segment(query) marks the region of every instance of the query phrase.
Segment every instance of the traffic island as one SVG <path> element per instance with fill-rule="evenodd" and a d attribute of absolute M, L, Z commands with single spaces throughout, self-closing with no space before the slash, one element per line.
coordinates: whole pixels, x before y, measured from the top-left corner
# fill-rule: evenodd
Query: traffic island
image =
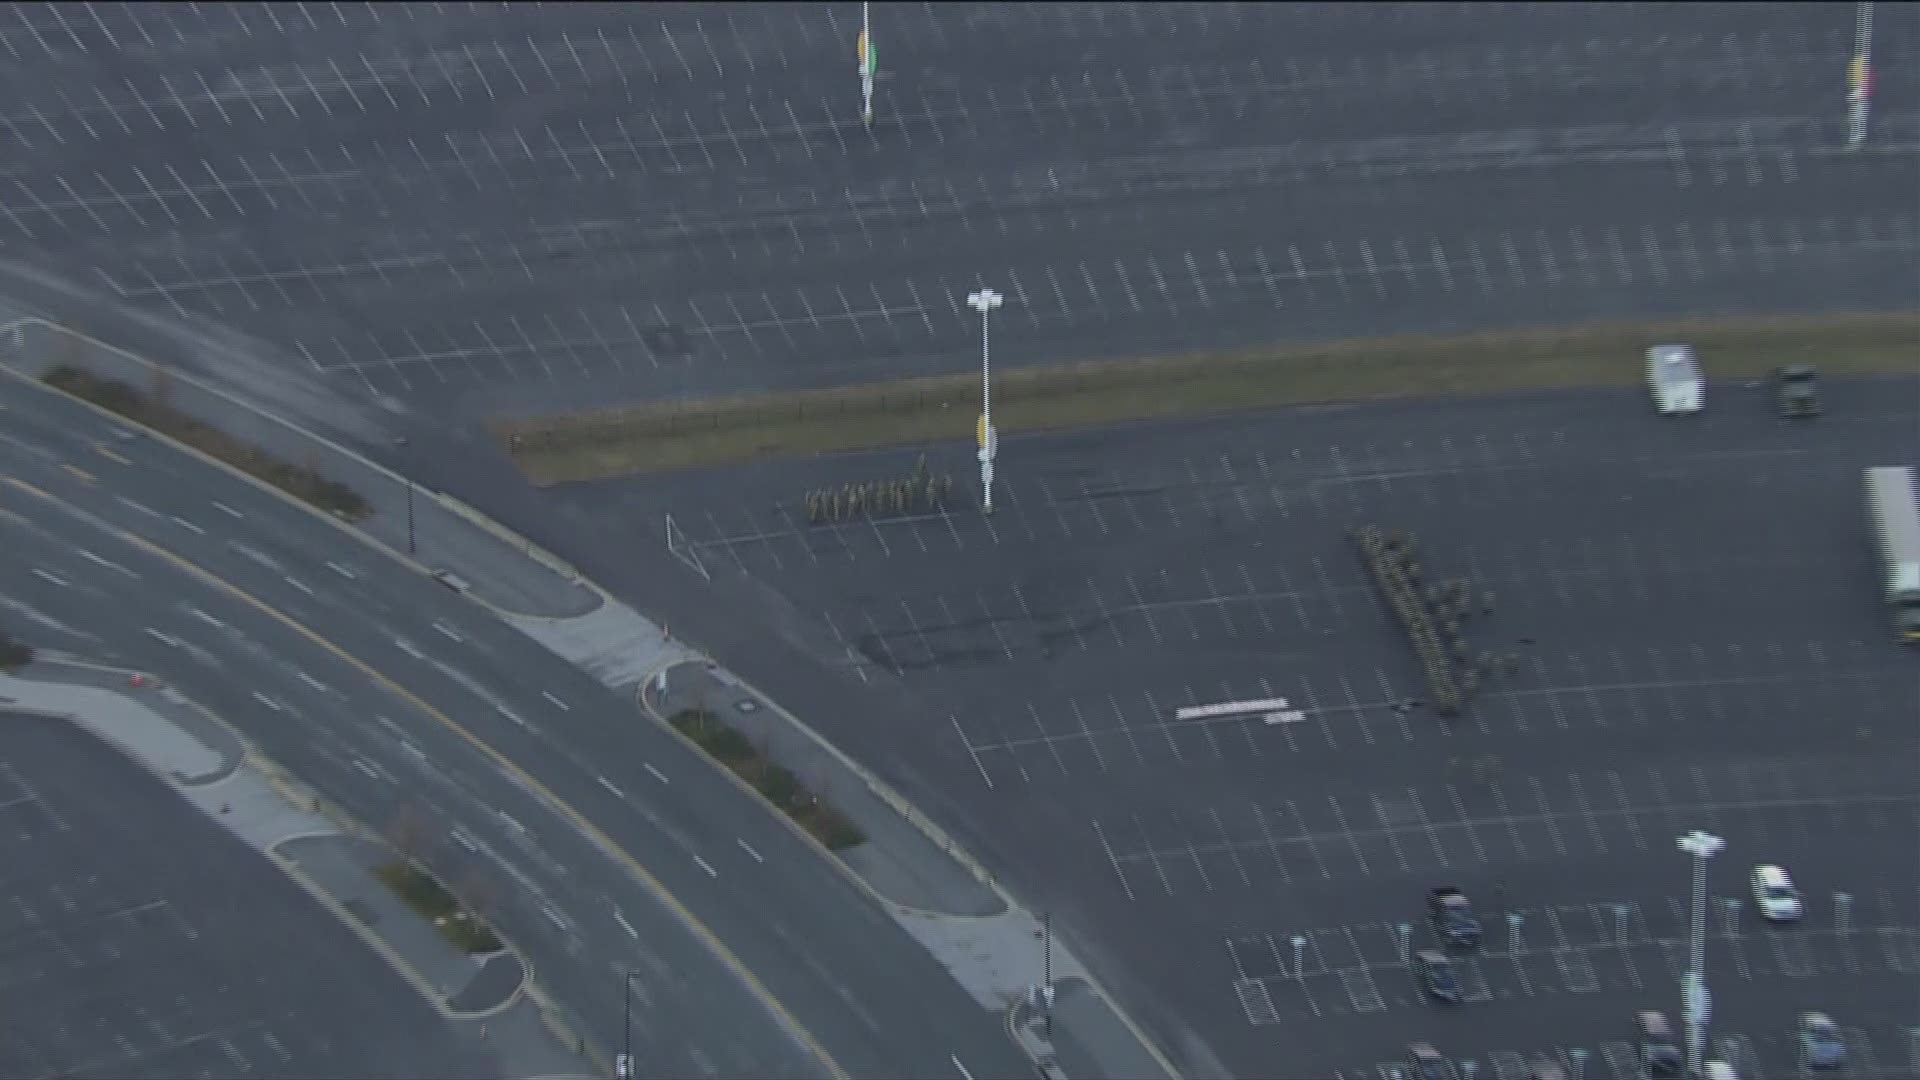
<path fill-rule="evenodd" d="M 101 377 L 75 367 L 63 365 L 48 370 L 41 378 L 48 386 L 88 402 L 198 450 L 318 508 L 351 522 L 361 522 L 373 512 L 365 497 L 347 486 L 327 478 L 311 465 L 297 465 L 279 459 L 173 407 L 168 401 L 172 387 L 164 372 L 156 375 L 154 385 L 147 391 L 118 380 Z"/>
<path fill-rule="evenodd" d="M 484 920 L 464 909 L 460 902 L 426 870 L 408 859 L 394 858 L 374 867 L 374 876 L 389 887 L 407 906 L 431 923 L 447 941 L 468 954 L 485 955 L 500 952 L 504 946 Z"/>
<path fill-rule="evenodd" d="M 865 843 L 866 837 L 848 818 L 807 789 L 795 773 L 772 760 L 743 734 L 725 724 L 712 710 L 702 707 L 680 709 L 668 716 L 668 723 L 707 754 L 727 768 L 829 850 L 838 853 Z"/>

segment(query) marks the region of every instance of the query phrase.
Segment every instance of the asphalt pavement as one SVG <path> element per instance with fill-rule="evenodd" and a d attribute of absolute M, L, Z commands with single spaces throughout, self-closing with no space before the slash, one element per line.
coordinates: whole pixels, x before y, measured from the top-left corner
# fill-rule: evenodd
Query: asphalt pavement
<path fill-rule="evenodd" d="M 880 67 L 873 124 L 861 124 L 854 54 L 859 8 L 849 4 L 630 9 L 616 5 L 376 7 L 280 16 L 277 9 L 141 5 L 81 18 L 23 5 L 14 20 L 5 142 L 17 169 L 0 223 L 14 257 L 141 310 L 258 336 L 292 376 L 315 374 L 362 399 L 392 396 L 430 414 L 528 411 L 954 370 L 971 363 L 978 328 L 962 297 L 984 281 L 1007 295 L 1003 364 L 1300 339 L 1667 314 L 1894 305 L 1916 264 L 1913 191 L 1920 129 L 1920 16 L 1901 4 L 1880 9 L 1874 138 L 1857 154 L 1845 150 L 1844 86 L 1854 9 L 1832 5 L 886 5 L 872 19 Z"/>
<path fill-rule="evenodd" d="M 501 880 L 503 930 L 534 958 L 544 985 L 581 1015 L 604 1048 L 622 1028 L 617 989 L 623 970 L 638 971 L 635 1031 L 661 1074 L 808 1075 L 821 1071 L 776 1023 L 742 1024 L 762 1009 L 649 892 L 575 829 L 544 793 L 505 777 L 464 736 L 371 682 L 348 655 L 371 665 L 513 761 L 645 864 L 853 1075 L 1016 1075 L 1030 1067 L 1007 1036 L 1002 1018 L 976 1005 L 917 943 L 755 803 L 670 738 L 636 720 L 632 704 L 430 580 L 334 538 L 307 513 L 152 443 L 118 443 L 93 416 L 27 392 L 32 411 L 9 396 L 9 471 L 53 500 L 9 482 L 3 494 L 22 558 L 4 571 L 11 620 L 70 649 L 164 672 L 260 743 L 266 753 L 373 823 L 409 810 L 444 822 L 452 838 L 442 853 Z M 336 654 L 241 595 L 216 588 L 121 534 L 125 531 L 195 563 L 338 645 Z M 777 880 L 781 910 L 764 900 Z"/>
<path fill-rule="evenodd" d="M 1685 932 L 1668 901 L 1685 901 L 1669 838 L 1695 826 L 1724 830 L 1732 848 L 1714 895 L 1737 898 L 1745 865 L 1778 857 L 1820 893 L 1860 896 L 1857 967 L 1838 945 L 1830 902 L 1800 944 L 1737 929 L 1747 959 L 1721 1015 L 1769 1062 L 1781 1061 L 1791 1006 L 1845 1000 L 1886 1064 L 1901 1033 L 1893 1015 L 1866 1002 L 1911 994 L 1914 968 L 1899 950 L 1916 925 L 1911 867 L 1897 856 L 1914 831 L 1907 761 L 1917 697 L 1909 660 L 1888 633 L 1858 507 L 1862 466 L 1920 460 L 1911 379 L 1827 381 L 1824 418 L 1799 425 L 1774 418 L 1765 385 L 1714 384 L 1702 417 L 1662 421 L 1639 388 L 1328 408 L 1011 439 L 991 519 L 970 507 L 812 527 L 794 524 L 791 499 L 806 487 L 909 472 L 912 452 L 847 455 L 580 489 L 575 512 L 617 503 L 635 517 L 674 512 L 719 597 L 778 611 L 791 652 L 740 649 L 742 674 L 915 795 L 1036 910 L 1051 910 L 1079 956 L 1186 1066 L 1190 1039 L 1216 1048 L 1235 1074 L 1348 1069 L 1413 1037 L 1440 1037 L 1475 1061 L 1527 1049 L 1598 1047 L 1639 1002 L 1674 1010 L 1660 949 Z M 1419 534 L 1431 576 L 1477 582 L 1466 638 L 1498 662 L 1479 703 L 1457 722 L 1393 706 L 1432 696 L 1344 531 L 1364 521 Z M 1448 881 L 1488 899 L 1500 882 L 1528 926 L 1519 957 L 1485 966 L 1498 1006 L 1428 1017 L 1395 953 L 1394 926 L 1419 923 L 1423 891 Z M 1634 910 L 1631 969 L 1603 952 L 1563 981 L 1553 949 L 1598 949 L 1614 902 Z M 1280 698 L 1290 703 L 1207 720 L 1178 708 Z M 1295 985 L 1294 934 L 1326 953 L 1325 966 Z M 1342 982 L 1364 968 L 1382 1003 Z M 933 469 L 965 469 L 959 447 Z M 1492 784 L 1475 771 L 1488 758 L 1500 762 Z"/>
<path fill-rule="evenodd" d="M 9 900 L 4 935 L 6 1036 L 0 1039 L 0 1071 L 13 1076 L 139 1077 L 503 1075 L 480 1047 L 456 1037 L 442 1018 L 275 867 L 113 748 L 65 720 L 0 712 L 0 797 L 5 803 Z"/>

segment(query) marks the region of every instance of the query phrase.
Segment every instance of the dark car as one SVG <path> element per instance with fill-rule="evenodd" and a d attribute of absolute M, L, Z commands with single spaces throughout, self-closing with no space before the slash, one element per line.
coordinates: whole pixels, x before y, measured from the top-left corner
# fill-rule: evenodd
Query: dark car
<path fill-rule="evenodd" d="M 1434 928 L 1446 945 L 1458 948 L 1474 948 L 1480 943 L 1482 932 L 1481 926 L 1474 914 L 1470 901 L 1460 889 L 1449 885 L 1430 889 L 1428 900 L 1429 918 Z"/>
<path fill-rule="evenodd" d="M 1816 368 L 1806 364 L 1793 364 L 1778 368 L 1775 373 L 1775 395 L 1779 415 L 1785 418 L 1811 418 L 1820 414 Z"/>
<path fill-rule="evenodd" d="M 1458 1004 L 1463 998 L 1457 975 L 1452 962 L 1444 953 L 1434 950 L 1422 950 L 1415 954 L 1416 975 L 1422 987 L 1430 996 L 1449 1004 Z"/>
<path fill-rule="evenodd" d="M 1823 1013 L 1809 1012 L 1800 1017 L 1800 1041 L 1803 1060 L 1808 1067 L 1818 1069 L 1831 1069 L 1840 1067 L 1846 1061 L 1846 1046 L 1839 1030 L 1830 1017 Z"/>
<path fill-rule="evenodd" d="M 1657 1011 L 1641 1011 L 1636 1017 L 1640 1055 L 1643 1064 L 1650 1073 L 1657 1075 L 1676 1075 L 1683 1066 L 1683 1054 L 1675 1039 L 1673 1030 L 1664 1014 Z"/>
<path fill-rule="evenodd" d="M 1415 1080 L 1453 1080 L 1448 1061 L 1429 1043 L 1412 1043 L 1407 1049 Z"/>

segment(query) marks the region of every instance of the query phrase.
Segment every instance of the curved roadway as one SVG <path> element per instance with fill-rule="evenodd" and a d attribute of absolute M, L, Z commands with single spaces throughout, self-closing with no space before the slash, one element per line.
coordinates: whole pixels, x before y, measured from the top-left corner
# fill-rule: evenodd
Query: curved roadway
<path fill-rule="evenodd" d="M 1009 1038 L 1002 1017 L 981 1008 L 865 894 L 685 746 L 639 719 L 632 704 L 471 604 L 283 500 L 150 438 L 122 439 L 101 416 L 5 378 L 0 382 L 0 533 L 12 557 L 0 563 L 0 610 L 32 640 L 162 673 L 238 727 L 266 753 L 371 825 L 418 813 L 453 831 L 444 853 L 455 873 L 483 872 L 499 905 L 498 923 L 531 957 L 543 985 L 576 1012 L 609 1053 L 622 1038 L 622 975 L 634 971 L 634 1042 L 640 1074 L 798 1076 L 829 1072 L 807 1047 L 812 1039 L 848 1075 L 953 1077 L 1026 1075 L 1033 1067 Z M 637 859 L 695 920 L 678 920 L 631 862 Z M 758 1001 L 732 967 L 743 964 L 784 1008 Z M 708 932 L 723 942 L 724 967 L 701 942 Z"/>

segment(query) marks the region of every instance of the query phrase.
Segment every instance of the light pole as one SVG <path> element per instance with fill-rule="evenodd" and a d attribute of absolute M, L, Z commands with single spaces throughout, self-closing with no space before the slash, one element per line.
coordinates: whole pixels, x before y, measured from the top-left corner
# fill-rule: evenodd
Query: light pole
<path fill-rule="evenodd" d="M 1707 917 L 1707 861 L 1724 848 L 1724 840 L 1701 830 L 1694 830 L 1676 840 L 1678 849 L 1693 857 L 1689 971 L 1683 993 L 1687 1046 L 1687 1075 L 1697 1077 L 1701 1068 L 1706 1027 L 1710 1014 L 1710 997 L 1705 983 L 1704 958 Z"/>
<path fill-rule="evenodd" d="M 968 295 L 968 303 L 982 314 L 982 412 L 977 429 L 984 514 L 993 513 L 992 496 L 994 460 L 997 452 L 997 433 L 991 421 L 990 394 L 991 369 L 990 364 L 990 314 L 1003 304 L 1003 296 L 987 287 Z"/>
<path fill-rule="evenodd" d="M 1856 24 L 1856 47 L 1849 68 L 1849 147 L 1856 149 L 1863 145 L 1867 135 L 1872 84 L 1871 64 L 1872 2 L 1862 2 L 1857 5 Z"/>
<path fill-rule="evenodd" d="M 624 973 L 623 982 L 623 1049 L 616 1064 L 616 1075 L 619 1080 L 625 1080 L 633 1076 L 633 1061 L 631 1039 L 631 1011 L 632 983 L 638 972 L 629 971 Z"/>

